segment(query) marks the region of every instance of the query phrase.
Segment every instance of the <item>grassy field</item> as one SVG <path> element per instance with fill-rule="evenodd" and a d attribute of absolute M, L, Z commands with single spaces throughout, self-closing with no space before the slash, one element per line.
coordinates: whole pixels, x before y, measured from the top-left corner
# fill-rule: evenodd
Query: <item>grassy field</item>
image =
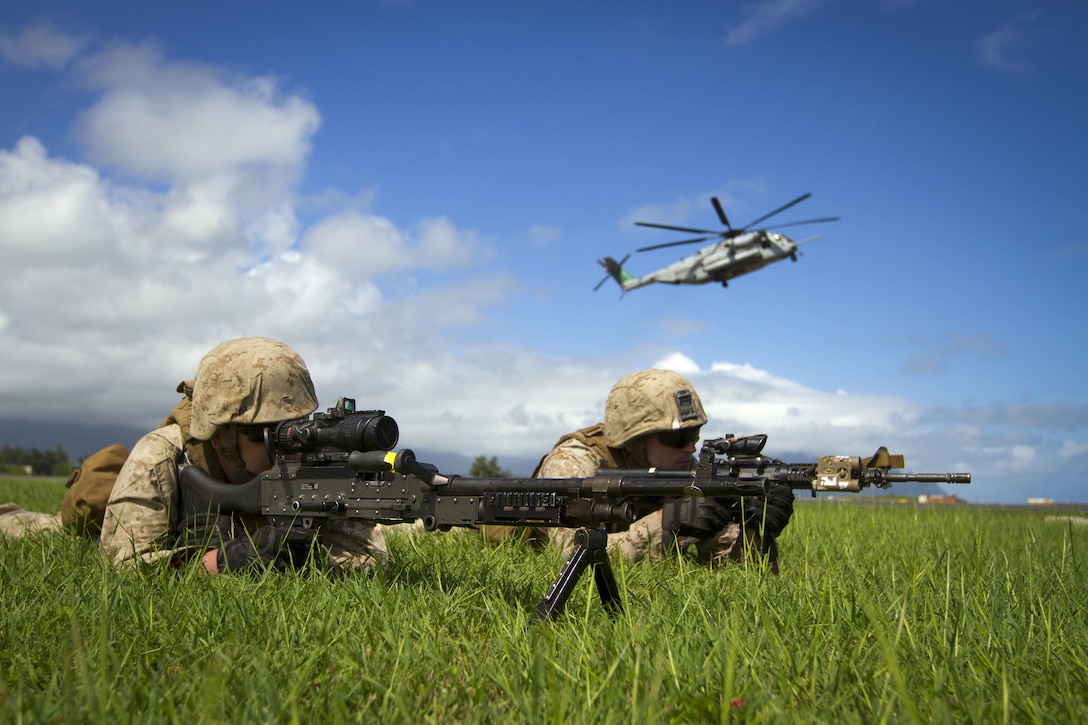
<path fill-rule="evenodd" d="M 533 626 L 530 616 L 563 563 L 559 555 L 512 546 L 489 547 L 472 534 L 391 535 L 392 566 L 386 575 L 331 579 L 314 572 L 201 578 L 192 570 L 147 569 L 119 572 L 101 560 L 93 544 L 61 537 L 0 541 L 0 722 L 634 722 L 1040 722 L 1088 722 L 1088 527 L 1085 514 L 970 507 L 820 505 L 800 506 L 782 540 L 782 572 L 779 578 L 742 566 L 710 570 L 682 560 L 659 564 L 612 562 L 626 607 L 615 619 L 607 615 L 586 575 L 558 620 Z M 56 512 L 64 484 L 0 480 L 0 500 Z"/>

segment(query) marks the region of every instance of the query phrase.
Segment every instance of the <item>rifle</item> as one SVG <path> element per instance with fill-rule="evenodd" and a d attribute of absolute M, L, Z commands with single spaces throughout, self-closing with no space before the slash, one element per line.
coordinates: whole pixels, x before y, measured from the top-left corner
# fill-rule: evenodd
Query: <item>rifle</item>
<path fill-rule="evenodd" d="M 903 457 L 889 455 L 883 447 L 871 458 L 821 456 L 817 463 L 787 464 L 761 456 L 767 435 L 719 438 L 704 442 L 696 465 L 689 471 L 629 470 L 601 470 L 593 477 L 558 479 L 524 478 L 467 478 L 443 475 L 435 467 L 418 461 L 410 448 L 393 452 L 399 438 L 399 427 L 383 410 L 356 411 L 354 399 L 342 398 L 327 412 L 265 428 L 264 439 L 273 467 L 245 484 L 220 483 L 195 466 L 181 466 L 179 478 L 183 510 L 244 513 L 307 529 L 337 518 L 357 518 L 381 524 L 421 523 L 427 531 L 492 524 L 496 525 L 576 528 L 574 550 L 535 613 L 542 620 L 560 610 L 586 567 L 592 566 L 600 600 L 613 612 L 623 609 L 606 550 L 607 533 L 624 530 L 637 519 L 636 501 L 656 503 L 664 498 L 706 496 L 733 502 L 744 497 L 765 497 L 773 486 L 782 484 L 819 491 L 858 491 L 870 485 L 881 487 L 908 481 L 970 483 L 970 474 L 895 474 L 888 469 L 903 466 Z M 695 506 L 680 508 L 694 516 Z"/>

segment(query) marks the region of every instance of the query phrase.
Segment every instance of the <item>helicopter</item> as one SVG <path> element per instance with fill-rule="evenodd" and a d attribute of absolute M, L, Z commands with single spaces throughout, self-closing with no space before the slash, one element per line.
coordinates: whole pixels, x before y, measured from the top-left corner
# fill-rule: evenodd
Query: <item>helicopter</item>
<path fill-rule="evenodd" d="M 699 229 L 644 222 L 634 222 L 639 226 L 664 229 L 703 235 L 695 238 L 643 247 L 635 251 L 640 252 L 719 239 L 691 255 L 642 277 L 636 277 L 623 267 L 630 254 L 618 262 L 611 257 L 596 260 L 608 273 L 593 289 L 598 290 L 611 276 L 625 292 L 654 283 L 679 284 L 704 284 L 710 282 L 719 282 L 725 287 L 730 280 L 787 258 L 797 261 L 798 246 L 820 238 L 819 236 L 797 241 L 770 229 L 814 223 L 838 221 L 839 217 L 820 218 L 781 224 L 769 228 L 751 229 L 756 225 L 809 198 L 813 194 L 807 193 L 740 228 L 734 228 L 730 223 L 718 198 L 712 197 L 711 202 L 725 230 L 721 231 Z"/>

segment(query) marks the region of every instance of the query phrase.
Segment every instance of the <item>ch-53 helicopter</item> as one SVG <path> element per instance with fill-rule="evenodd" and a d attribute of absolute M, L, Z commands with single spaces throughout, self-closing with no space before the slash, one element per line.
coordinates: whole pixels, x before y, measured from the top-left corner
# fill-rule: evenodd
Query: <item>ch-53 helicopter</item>
<path fill-rule="evenodd" d="M 717 197 L 712 197 L 711 202 L 726 230 L 715 231 L 635 221 L 636 225 L 704 235 L 695 238 L 638 248 L 638 252 L 701 242 L 716 238 L 720 240 L 681 260 L 642 277 L 636 277 L 622 267 L 631 254 L 618 262 L 611 257 L 596 261 L 609 273 L 594 287 L 596 292 L 611 276 L 625 292 L 654 283 L 681 284 L 701 284 L 719 281 L 724 287 L 732 279 L 786 258 L 796 261 L 798 245 L 817 240 L 818 236 L 796 242 L 783 234 L 768 230 L 783 227 L 814 223 L 837 221 L 839 217 L 820 218 L 787 223 L 768 228 L 751 229 L 756 225 L 810 197 L 808 193 L 740 228 L 732 227 Z"/>

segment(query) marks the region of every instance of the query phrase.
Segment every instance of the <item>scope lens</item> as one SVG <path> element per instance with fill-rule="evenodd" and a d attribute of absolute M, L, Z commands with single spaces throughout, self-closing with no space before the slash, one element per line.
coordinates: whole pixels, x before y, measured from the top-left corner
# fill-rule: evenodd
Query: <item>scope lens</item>
<path fill-rule="evenodd" d="M 360 451 L 391 450 L 399 441 L 399 427 L 394 419 L 379 412 L 364 412 L 347 415 L 343 418 L 290 421 L 280 424 L 275 433 L 276 446 L 286 452 L 329 450 L 345 452 Z"/>

